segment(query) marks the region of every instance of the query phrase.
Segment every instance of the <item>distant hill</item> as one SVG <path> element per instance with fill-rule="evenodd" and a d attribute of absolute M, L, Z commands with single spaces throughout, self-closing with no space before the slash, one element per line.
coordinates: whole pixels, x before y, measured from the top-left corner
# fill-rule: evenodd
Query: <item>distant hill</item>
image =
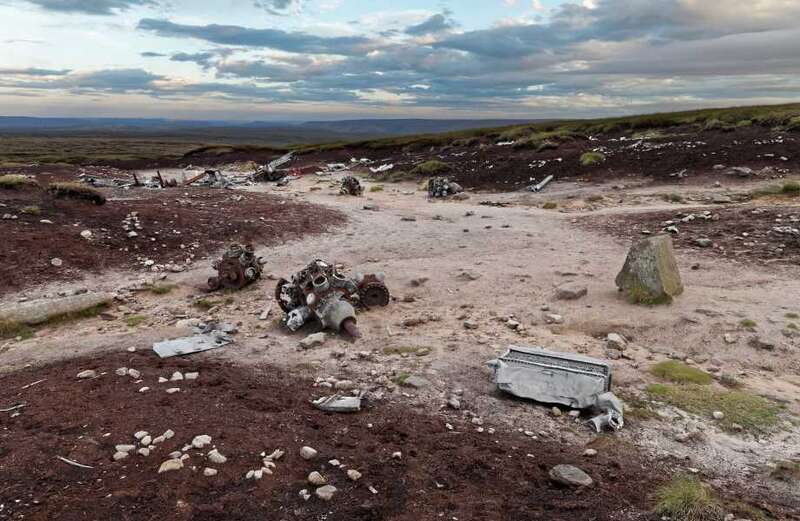
<path fill-rule="evenodd" d="M 310 142 L 303 136 L 334 140 L 458 131 L 475 128 L 495 127 L 536 122 L 531 120 L 482 119 L 357 119 L 352 120 L 295 122 L 287 121 L 263 121 L 241 122 L 210 120 L 176 120 L 153 118 L 57 118 L 0 116 L 0 133 L 25 133 L 29 134 L 54 133 L 62 134 L 103 132 L 163 135 L 186 135 L 194 137 L 205 135 L 212 137 L 231 137 L 263 139 L 266 131 L 292 137 L 300 142 Z"/>

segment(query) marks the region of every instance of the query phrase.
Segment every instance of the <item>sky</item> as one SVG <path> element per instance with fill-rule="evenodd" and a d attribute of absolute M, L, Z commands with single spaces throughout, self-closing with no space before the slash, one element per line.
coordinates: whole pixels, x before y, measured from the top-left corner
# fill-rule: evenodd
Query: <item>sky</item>
<path fill-rule="evenodd" d="M 0 0 L 0 115 L 123 117 L 243 120 L 323 120 L 353 118 L 563 118 L 616 115 L 708 107 L 800 101 L 800 0 L 393 0 Z"/>

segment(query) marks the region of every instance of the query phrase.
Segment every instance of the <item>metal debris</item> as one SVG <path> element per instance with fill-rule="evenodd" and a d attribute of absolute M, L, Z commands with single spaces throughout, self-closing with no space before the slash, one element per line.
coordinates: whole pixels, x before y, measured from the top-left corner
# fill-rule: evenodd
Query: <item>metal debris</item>
<path fill-rule="evenodd" d="M 212 264 L 218 275 L 208 279 L 208 285 L 211 290 L 216 290 L 221 288 L 240 289 L 260 278 L 262 271 L 262 267 L 265 262 L 262 257 L 256 257 L 253 246 L 249 245 L 243 246 L 234 242 L 223 255 L 223 257 Z"/>
<path fill-rule="evenodd" d="M 428 180 L 428 196 L 431 198 L 443 198 L 463 192 L 463 188 L 458 184 L 445 177 L 434 177 Z"/>
<path fill-rule="evenodd" d="M 82 464 L 72 460 L 59 456 L 56 458 L 70 465 L 81 468 L 88 469 L 94 469 L 94 467 Z"/>
<path fill-rule="evenodd" d="M 351 278 L 346 276 L 333 264 L 317 259 L 312 262 L 302 270 L 292 276 L 290 280 L 280 279 L 276 287 L 275 296 L 279 305 L 286 314 L 286 326 L 294 332 L 304 325 L 312 317 L 317 319 L 323 327 L 337 331 L 343 330 L 355 337 L 359 337 L 360 333 L 356 326 L 355 305 L 366 307 L 387 305 L 390 299 L 389 292 L 383 280 L 383 274 L 358 274 Z"/>
<path fill-rule="evenodd" d="M 347 176 L 342 179 L 341 184 L 340 193 L 341 195 L 360 196 L 363 194 L 364 188 L 361 184 L 358 178 L 353 176 Z"/>
<path fill-rule="evenodd" d="M 616 396 L 610 392 L 612 365 L 605 361 L 580 355 L 548 351 L 540 348 L 532 348 L 512 346 L 500 357 L 486 364 L 495 369 L 494 380 L 499 389 L 519 397 L 551 404 L 561 404 L 576 409 L 596 408 L 604 412 L 590 421 L 598 431 L 607 426 L 617 430 L 623 427 L 622 404 Z"/>
<path fill-rule="evenodd" d="M 270 162 L 266 165 L 258 168 L 255 173 L 251 176 L 253 181 L 260 182 L 281 182 L 288 176 L 288 172 L 277 170 L 282 166 L 291 162 L 293 158 L 293 152 L 290 152 Z"/>
<path fill-rule="evenodd" d="M 369 170 L 373 173 L 381 173 L 389 171 L 393 169 L 395 165 L 393 164 L 386 164 L 376 167 L 370 167 Z"/>
<path fill-rule="evenodd" d="M 22 403 L 20 403 L 13 406 L 6 408 L 0 409 L 0 412 L 9 412 L 23 408 L 28 404 Z"/>
<path fill-rule="evenodd" d="M 324 411 L 331 412 L 345 413 L 348 412 L 357 412 L 361 410 L 362 396 L 342 396 L 339 394 L 330 396 L 322 397 L 312 402 L 315 407 Z"/>
<path fill-rule="evenodd" d="M 233 339 L 228 335 L 236 332 L 235 326 L 225 323 L 217 325 L 212 323 L 194 329 L 198 334 L 191 336 L 157 342 L 153 344 L 153 350 L 158 354 L 160 358 L 166 358 L 174 356 L 191 354 L 210 350 L 222 347 L 233 342 Z"/>
<path fill-rule="evenodd" d="M 529 191 L 538 193 L 544 189 L 549 183 L 553 181 L 555 175 L 548 175 L 544 180 L 539 183 L 529 186 L 528 189 Z"/>

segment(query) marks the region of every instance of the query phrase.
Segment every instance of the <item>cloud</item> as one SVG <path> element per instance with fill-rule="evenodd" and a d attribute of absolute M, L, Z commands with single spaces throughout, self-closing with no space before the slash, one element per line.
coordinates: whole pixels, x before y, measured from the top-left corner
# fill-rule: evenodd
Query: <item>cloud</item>
<path fill-rule="evenodd" d="M 164 37 L 199 39 L 217 44 L 267 48 L 296 53 L 333 54 L 348 55 L 361 54 L 375 47 L 377 42 L 367 37 L 356 36 L 323 37 L 297 31 L 289 32 L 279 29 L 256 29 L 237 26 L 212 24 L 203 26 L 178 24 L 166 20 L 152 19 L 142 19 L 137 26 L 141 30 L 150 31 Z"/>
<path fill-rule="evenodd" d="M 68 13 L 77 13 L 95 15 L 112 15 L 116 11 L 123 11 L 138 6 L 149 6 L 156 5 L 155 0 L 26 0 L 45 10 Z"/>
<path fill-rule="evenodd" d="M 264 10 L 270 14 L 282 16 L 286 16 L 292 10 L 299 12 L 302 8 L 302 0 L 254 0 L 254 6 Z"/>
<path fill-rule="evenodd" d="M 166 55 L 161 53 L 147 51 L 145 52 L 141 52 L 140 55 L 141 57 L 148 58 L 162 57 L 166 57 Z"/>
<path fill-rule="evenodd" d="M 0 69 L 0 75 L 21 76 L 63 76 L 70 73 L 70 69 L 53 69 L 31 68 L 24 68 L 18 69 L 6 68 L 4 69 Z"/>
<path fill-rule="evenodd" d="M 407 27 L 404 32 L 409 35 L 416 36 L 421 36 L 443 32 L 452 29 L 455 25 L 453 21 L 442 14 L 435 14 L 426 20 L 418 24 Z"/>

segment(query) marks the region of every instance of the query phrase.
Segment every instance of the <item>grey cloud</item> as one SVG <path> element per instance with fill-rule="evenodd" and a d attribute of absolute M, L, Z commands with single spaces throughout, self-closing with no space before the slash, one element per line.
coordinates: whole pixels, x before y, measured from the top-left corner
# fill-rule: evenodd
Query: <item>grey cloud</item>
<path fill-rule="evenodd" d="M 262 9 L 271 14 L 283 16 L 287 15 L 289 10 L 293 8 L 299 9 L 301 4 L 301 0 L 254 0 L 254 6 L 261 9 Z"/>
<path fill-rule="evenodd" d="M 147 52 L 141 52 L 140 55 L 141 56 L 145 58 L 165 57 L 166 55 L 161 53 L 153 52 L 145 51 Z"/>
<path fill-rule="evenodd" d="M 301 32 L 289 32 L 278 29 L 255 29 L 237 26 L 211 24 L 202 26 L 171 23 L 167 20 L 151 19 L 142 19 L 138 25 L 139 29 L 153 32 L 161 36 L 179 38 L 194 38 L 218 44 L 268 48 L 297 53 L 353 55 L 363 53 L 377 44 L 367 37 L 356 36 L 338 37 L 323 37 Z"/>
<path fill-rule="evenodd" d="M 156 5 L 155 0 L 26 0 L 46 10 L 59 12 L 88 14 L 93 15 L 112 15 L 116 11 L 122 11 L 137 6 Z"/>
<path fill-rule="evenodd" d="M 5 75 L 34 76 L 63 76 L 70 73 L 70 69 L 53 69 L 31 68 L 23 68 L 17 69 L 8 68 L 4 69 L 0 69 L 0 74 Z"/>
<path fill-rule="evenodd" d="M 442 14 L 435 14 L 426 20 L 416 25 L 409 26 L 405 30 L 406 34 L 414 36 L 420 36 L 439 33 L 452 29 L 455 25 L 453 21 Z"/>

